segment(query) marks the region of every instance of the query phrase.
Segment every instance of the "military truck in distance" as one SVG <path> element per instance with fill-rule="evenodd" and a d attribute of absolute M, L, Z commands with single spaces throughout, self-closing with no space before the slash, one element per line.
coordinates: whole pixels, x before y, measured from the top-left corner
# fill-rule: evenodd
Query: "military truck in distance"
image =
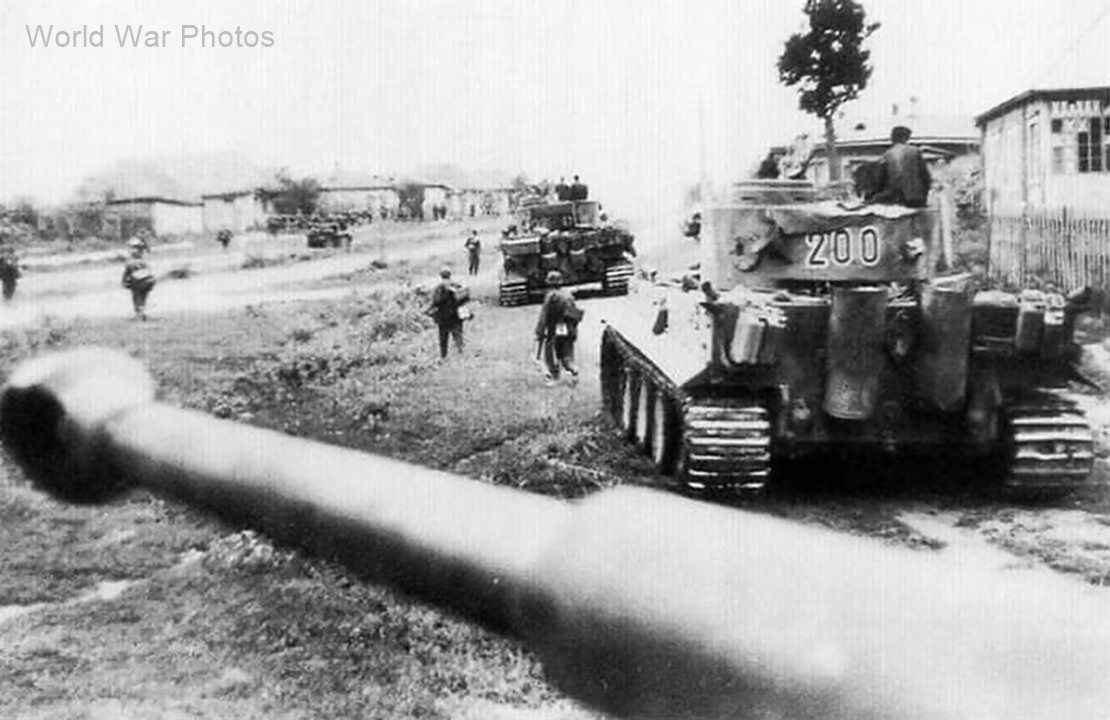
<path fill-rule="evenodd" d="M 649 456 L 669 487 L 702 493 L 756 491 L 764 488 L 784 460 L 827 455 L 908 456 L 917 451 L 951 456 L 960 452 L 996 486 L 1013 495 L 1041 497 L 1064 494 L 1089 481 L 1093 466 L 1093 434 L 1083 413 L 1063 390 L 1076 373 L 1075 319 L 1086 308 L 1082 290 L 1069 297 L 1035 290 L 970 292 L 966 277 L 935 277 L 940 243 L 933 239 L 933 210 L 871 204 L 850 211 L 834 202 L 811 202 L 813 190 L 803 183 L 751 181 L 736 186 L 728 202 L 704 209 L 700 292 L 659 287 L 654 302 L 608 309 L 601 344 L 602 400 L 624 434 Z"/>
<path fill-rule="evenodd" d="M 635 254 L 633 236 L 621 227 L 608 224 L 603 218 L 600 204 L 592 200 L 525 204 L 517 214 L 516 223 L 503 232 L 500 247 L 503 260 L 500 273 L 499 300 L 500 305 L 519 305 L 538 298 L 548 289 L 547 274 L 555 269 L 561 273 L 563 286 L 598 283 L 606 294 L 620 295 L 628 293 L 628 284 L 633 274 L 631 259 Z"/>
<path fill-rule="evenodd" d="M 307 233 L 307 247 L 316 249 L 329 247 L 338 248 L 349 246 L 352 236 L 347 232 L 345 223 L 337 221 L 325 221 L 316 223 L 310 227 Z"/>

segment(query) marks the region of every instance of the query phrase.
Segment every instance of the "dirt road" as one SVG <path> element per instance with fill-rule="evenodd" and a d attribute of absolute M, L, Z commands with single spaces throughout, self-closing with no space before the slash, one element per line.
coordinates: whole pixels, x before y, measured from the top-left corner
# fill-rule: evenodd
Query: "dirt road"
<path fill-rule="evenodd" d="M 271 237 L 260 232 L 238 238 L 228 252 L 189 245 L 151 254 L 150 262 L 156 274 L 162 277 L 147 306 L 151 315 L 187 312 L 212 312 L 261 303 L 328 299 L 340 296 L 367 284 L 306 291 L 304 283 L 365 269 L 375 262 L 424 264 L 436 258 L 461 269 L 465 260 L 462 243 L 467 228 L 476 227 L 487 240 L 485 274 L 492 272 L 496 250 L 494 239 L 502 221 L 484 220 L 471 224 L 369 226 L 355 230 L 351 252 L 307 249 L 302 236 Z M 93 267 L 76 264 L 50 272 L 29 272 L 20 284 L 16 297 L 0 309 L 0 327 L 18 327 L 41 323 L 45 317 L 99 319 L 126 316 L 129 312 L 129 295 L 119 287 L 122 253 L 93 254 Z M 166 278 L 171 270 L 182 270 L 183 279 Z M 244 264 L 253 259 L 262 267 L 244 270 Z"/>

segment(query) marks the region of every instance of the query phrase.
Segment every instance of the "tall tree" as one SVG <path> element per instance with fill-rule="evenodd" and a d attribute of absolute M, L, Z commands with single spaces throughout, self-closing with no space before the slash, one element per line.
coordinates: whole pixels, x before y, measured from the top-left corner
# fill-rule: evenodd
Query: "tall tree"
<path fill-rule="evenodd" d="M 823 119 L 830 180 L 835 181 L 841 178 L 839 158 L 835 146 L 834 116 L 843 104 L 856 98 L 866 86 L 871 74 L 870 51 L 863 48 L 864 41 L 879 27 L 879 23 L 867 23 L 864 8 L 855 0 L 806 0 L 804 11 L 809 23 L 809 32 L 791 34 L 777 63 L 780 80 L 787 86 L 799 86 L 799 109 Z"/>
<path fill-rule="evenodd" d="M 283 169 L 276 174 L 274 179 L 270 186 L 256 190 L 255 195 L 261 201 L 271 203 L 275 213 L 286 215 L 298 214 L 311 215 L 317 210 L 320 188 L 318 182 L 312 178 L 304 178 L 299 180 L 292 178 L 288 171 Z"/>

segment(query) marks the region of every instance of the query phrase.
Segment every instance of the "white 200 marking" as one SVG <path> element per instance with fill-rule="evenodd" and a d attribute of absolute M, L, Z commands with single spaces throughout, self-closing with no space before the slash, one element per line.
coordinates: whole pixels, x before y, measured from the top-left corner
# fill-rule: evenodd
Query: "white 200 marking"
<path fill-rule="evenodd" d="M 876 228 L 869 226 L 861 229 L 856 237 L 847 229 L 823 233 L 812 233 L 806 236 L 806 243 L 809 250 L 805 263 L 811 267 L 843 266 L 858 263 L 868 267 L 876 266 L 880 262 L 881 246 Z"/>

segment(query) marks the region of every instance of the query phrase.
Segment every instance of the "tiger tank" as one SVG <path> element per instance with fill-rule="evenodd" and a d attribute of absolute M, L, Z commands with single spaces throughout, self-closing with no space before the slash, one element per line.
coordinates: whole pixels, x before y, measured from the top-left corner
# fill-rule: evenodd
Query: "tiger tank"
<path fill-rule="evenodd" d="M 633 236 L 621 226 L 607 223 L 599 202 L 585 200 L 525 204 L 517 214 L 516 222 L 503 232 L 500 244 L 502 267 L 500 272 L 499 301 L 501 305 L 520 305 L 539 298 L 551 287 L 547 279 L 550 271 L 558 271 L 561 276 L 560 286 L 578 286 L 597 283 L 606 295 L 626 295 L 633 270 L 631 259 L 635 256 Z"/>
<path fill-rule="evenodd" d="M 1092 430 L 1067 388 L 1078 375 L 1079 348 L 1072 337 L 1077 316 L 1087 308 L 1082 289 L 1069 296 L 1038 290 L 975 290 L 970 277 L 938 274 L 943 252 L 933 209 L 880 204 L 858 205 L 817 201 L 813 186 L 801 181 L 750 181 L 734 185 L 726 201 L 704 209 L 700 278 L 653 287 L 651 302 L 631 302 L 608 310 L 600 343 L 602 401 L 621 431 L 651 459 L 665 486 L 698 493 L 745 494 L 762 490 L 793 460 L 830 457 L 966 457 L 974 475 L 1009 496 L 1060 496 L 1090 482 L 1094 460 Z"/>

